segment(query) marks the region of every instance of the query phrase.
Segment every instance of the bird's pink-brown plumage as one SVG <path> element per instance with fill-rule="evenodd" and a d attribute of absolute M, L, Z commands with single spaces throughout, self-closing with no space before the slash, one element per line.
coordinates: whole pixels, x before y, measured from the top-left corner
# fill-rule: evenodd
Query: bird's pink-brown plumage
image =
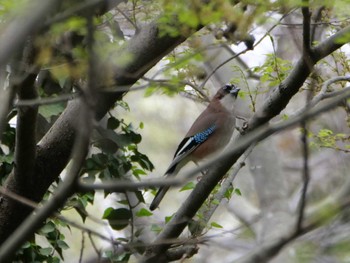
<path fill-rule="evenodd" d="M 233 85 L 225 85 L 224 87 L 220 88 L 207 107 L 198 117 L 193 124 L 180 144 L 176 152 L 173 160 L 165 174 L 167 176 L 175 176 L 183 166 L 190 161 L 194 161 L 196 163 L 205 159 L 209 156 L 216 153 L 224 148 L 229 142 L 235 127 L 235 118 L 233 114 L 233 104 L 240 89 Z M 151 211 L 157 208 L 165 193 L 169 190 L 169 186 L 164 186 L 159 189 L 150 206 Z M 199 137 L 199 143 L 195 140 Z"/>

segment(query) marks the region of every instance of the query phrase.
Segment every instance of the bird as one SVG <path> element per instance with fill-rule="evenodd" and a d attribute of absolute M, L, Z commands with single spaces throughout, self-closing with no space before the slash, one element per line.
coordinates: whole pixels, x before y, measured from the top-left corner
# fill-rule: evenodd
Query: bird
<path fill-rule="evenodd" d="M 234 115 L 234 105 L 240 90 L 238 87 L 233 84 L 226 84 L 219 89 L 212 99 L 207 107 L 196 119 L 182 141 L 179 144 L 172 161 L 164 175 L 168 177 L 177 175 L 181 168 L 190 161 L 192 161 L 197 164 L 201 161 L 205 160 L 207 157 L 224 149 L 229 142 L 235 129 L 236 119 Z M 159 188 L 153 200 L 150 205 L 150 210 L 152 211 L 156 209 L 171 186 L 164 186 Z"/>

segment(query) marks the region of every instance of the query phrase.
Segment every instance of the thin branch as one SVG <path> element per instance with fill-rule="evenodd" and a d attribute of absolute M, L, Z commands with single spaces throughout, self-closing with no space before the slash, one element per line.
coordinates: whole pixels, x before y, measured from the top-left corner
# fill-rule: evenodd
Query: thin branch
<path fill-rule="evenodd" d="M 77 262 L 82 263 L 83 254 L 84 250 L 85 239 L 85 235 L 83 231 L 82 233 L 81 248 L 80 250 L 79 261 Z"/>
<path fill-rule="evenodd" d="M 232 56 L 221 63 L 210 72 L 200 85 L 199 88 L 202 89 L 210 78 L 223 66 L 232 60 L 247 52 L 248 51 L 252 50 L 247 48 L 242 51 L 237 53 L 237 54 Z"/>
<path fill-rule="evenodd" d="M 316 35 L 319 23 L 318 25 L 318 23 L 322 18 L 322 13 L 324 9 L 325 11 L 325 6 L 322 6 L 318 8 L 314 11 L 314 13 L 311 18 L 314 22 L 315 23 L 310 23 L 311 28 L 310 32 L 311 30 L 310 36 L 311 40 L 311 44 L 316 41 L 319 41 L 320 36 L 318 35 Z"/>
<path fill-rule="evenodd" d="M 128 22 L 134 27 L 137 32 L 139 29 L 136 23 L 130 19 L 130 17 L 123 12 L 120 8 L 116 7 L 115 8 Z"/>
<path fill-rule="evenodd" d="M 216 68 L 214 68 L 212 72 L 211 71 L 203 81 L 199 87 L 199 89 L 202 89 L 210 78 L 215 74 L 217 70 L 218 70 L 223 66 L 232 60 L 247 52 L 248 51 L 253 50 L 251 49 L 247 48 L 242 51 L 232 56 L 223 62 L 219 64 Z M 285 14 L 279 19 L 277 23 L 270 28 L 265 34 L 264 36 L 263 36 L 254 44 L 253 49 L 263 41 L 272 31 L 274 29 L 279 25 L 280 21 L 282 21 L 290 12 L 286 14 Z"/>
<path fill-rule="evenodd" d="M 303 8 L 302 6 L 303 22 L 303 49 L 304 55 L 309 56 L 310 54 L 311 48 L 310 29 L 310 19 L 311 15 L 309 9 L 309 1 L 307 0 L 302 0 Z"/>
<path fill-rule="evenodd" d="M 175 89 L 173 90 L 177 90 L 177 87 L 180 85 L 189 86 L 194 90 L 199 93 L 202 98 L 206 101 L 209 102 L 210 100 L 206 94 L 199 88 L 195 85 L 193 84 L 189 81 L 182 80 L 178 82 L 178 85 L 176 85 L 172 84 L 170 79 L 152 79 L 144 76 L 140 79 L 142 79 L 150 83 L 159 83 L 163 85 Z"/>
<path fill-rule="evenodd" d="M 307 192 L 310 179 L 309 168 L 309 151 L 308 147 L 307 126 L 307 122 L 302 120 L 301 125 L 302 130 L 301 141 L 302 145 L 303 165 L 303 184 L 300 202 L 299 205 L 297 218 L 296 225 L 296 233 L 300 232 L 301 228 L 304 218 L 304 213 L 306 205 Z M 303 0 L 302 15 L 303 13 L 303 55 L 306 59 L 306 63 L 312 66 L 310 58 L 311 56 L 311 41 L 310 37 L 311 32 L 310 23 L 310 19 L 311 15 L 309 9 L 309 0 Z M 305 110 L 311 105 L 309 104 L 311 92 L 309 90 L 306 95 L 307 98 Z"/>
<path fill-rule="evenodd" d="M 304 121 L 302 122 L 301 123 L 302 132 L 301 139 L 302 146 L 303 160 L 303 185 L 301 195 L 301 197 L 298 210 L 298 215 L 296 225 L 296 232 L 300 232 L 304 218 L 304 213 L 306 205 L 306 199 L 307 191 L 310 179 L 309 170 L 309 154 L 307 132 L 307 126 L 305 121 Z"/>
<path fill-rule="evenodd" d="M 261 76 L 257 74 L 252 71 L 251 67 L 249 67 L 247 63 L 240 57 L 236 57 L 236 59 L 239 63 L 239 64 L 243 66 L 245 72 L 246 71 L 248 75 L 248 78 L 251 78 L 255 80 L 260 80 L 260 78 Z M 233 56 L 237 55 L 236 52 L 233 51 L 232 48 L 228 47 L 230 46 L 226 44 L 223 44 L 223 48 Z"/>
<path fill-rule="evenodd" d="M 331 85 L 337 82 L 344 81 L 350 81 L 350 75 L 346 76 L 340 76 L 332 78 L 324 82 L 319 93 L 313 98 L 309 105 L 311 104 L 311 106 L 315 105 L 325 98 L 329 98 L 331 96 L 334 96 L 334 94 L 328 93 L 328 94 L 332 94 L 330 96 L 328 95 L 327 95 L 328 88 Z"/>
<path fill-rule="evenodd" d="M 63 94 L 56 97 L 43 98 L 31 99 L 22 99 L 18 100 L 14 103 L 14 107 L 20 108 L 23 107 L 27 107 L 40 106 L 54 104 L 62 102 L 66 102 L 77 98 L 80 96 L 80 93 L 74 93 L 72 94 Z"/>
<path fill-rule="evenodd" d="M 327 22 L 314 22 L 309 24 L 313 26 L 322 25 L 326 25 L 341 26 L 343 24 L 348 23 L 346 22 L 350 21 L 350 18 L 346 18 L 342 19 L 336 20 L 331 20 Z M 280 23 L 281 26 L 292 27 L 303 27 L 303 23 Z"/>

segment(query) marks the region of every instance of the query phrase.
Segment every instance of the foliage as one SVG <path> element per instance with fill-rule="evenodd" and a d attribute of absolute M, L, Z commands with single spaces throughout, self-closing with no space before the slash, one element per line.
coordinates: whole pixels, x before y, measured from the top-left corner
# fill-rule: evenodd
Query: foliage
<path fill-rule="evenodd" d="M 19 111 L 38 105 L 37 135 L 36 144 L 46 134 L 50 134 L 52 125 L 63 113 L 70 99 L 85 99 L 84 95 L 91 77 L 90 70 L 92 54 L 89 37 L 93 38 L 94 53 L 99 58 L 93 61 L 98 70 L 97 88 L 114 95 L 116 86 L 114 74 L 135 59 L 125 49 L 132 35 L 138 35 L 143 24 L 155 20 L 159 25 L 158 36 L 166 42 L 167 38 L 179 36 L 190 37 L 187 41 L 163 57 L 135 86 L 144 87 L 144 95 L 149 97 L 161 93 L 172 97 L 181 94 L 199 101 L 207 101 L 211 92 L 208 71 L 215 73 L 220 67 L 214 68 L 207 59 L 206 50 L 227 48 L 232 51 L 243 45 L 247 36 L 264 32 L 263 38 L 271 43 L 275 52 L 266 55 L 262 65 L 252 68 L 240 62 L 230 67 L 228 79 L 241 86 L 240 99 L 245 103 L 249 98 L 250 110 L 246 116 L 259 112 L 259 101 L 272 89 L 276 90 L 287 77 L 295 65 L 292 60 L 276 56 L 278 45 L 271 23 L 278 23 L 276 17 L 291 15 L 302 7 L 307 7 L 308 1 L 291 0 L 287 1 L 233 1 L 229 0 L 211 1 L 177 1 L 161 0 L 152 2 L 135 0 L 118 3 L 118 7 L 100 14 L 104 9 L 96 9 L 92 21 L 95 32 L 89 32 L 88 14 L 84 13 L 86 6 L 65 2 L 55 11 L 42 21 L 45 29 L 31 30 L 32 35 L 28 41 L 32 46 L 33 60 L 29 62 L 27 52 L 17 52 L 10 63 L 2 66 L 0 79 L 3 90 L 12 89 L 17 92 L 20 81 L 29 73 L 36 74 L 34 85 L 39 96 L 30 106 L 20 106 L 23 101 L 12 98 L 7 114 L 0 113 L 6 124 L 1 135 L 0 154 L 0 177 L 2 183 L 14 173 L 16 153 L 16 119 Z M 120 112 L 126 115 L 131 111 L 128 103 L 120 99 L 101 122 L 95 121 L 88 154 L 80 171 L 80 184 L 128 182 L 131 186 L 135 181 L 141 181 L 155 168 L 148 155 L 139 149 L 143 140 L 142 129 L 148 124 L 143 120 L 129 121 L 122 118 Z M 143 190 L 123 191 L 117 194 L 108 190 L 103 190 L 103 200 L 110 203 L 99 220 L 109 227 L 114 236 L 110 244 L 119 244 L 122 249 L 108 248 L 98 255 L 112 262 L 128 262 L 133 255 L 144 253 L 150 241 L 145 242 L 143 235 L 146 231 L 158 234 L 174 218 L 174 214 L 163 216 L 164 220 L 154 220 L 158 212 L 150 212 L 145 201 L 154 190 L 154 186 Z M 64 251 L 71 247 L 63 231 L 71 231 L 69 220 L 54 215 L 43 222 L 43 226 L 17 252 L 15 260 L 19 262 L 61 262 L 66 260 Z M 324 83 L 329 77 L 346 75 L 350 70 L 350 60 L 346 50 L 338 50 L 319 64 L 324 72 L 315 72 L 312 81 L 303 86 L 312 90 L 316 96 Z M 216 197 L 223 185 L 218 184 L 187 227 L 193 239 L 199 238 L 211 230 L 226 230 L 220 220 L 207 218 L 207 212 L 223 202 Z M 309 145 L 318 150 L 329 148 L 344 153 L 349 153 L 349 131 L 339 132 L 330 127 L 321 127 L 313 133 L 311 127 L 308 131 Z M 326 34 L 333 34 L 348 25 L 347 12 L 343 12 L 348 2 L 340 0 L 338 6 L 329 1 L 311 1 L 310 6 L 315 11 L 322 3 L 321 18 L 315 23 L 327 27 Z M 88 230 L 89 206 L 96 206 L 96 192 L 92 190 L 72 193 L 58 213 L 70 211 L 86 227 L 79 230 L 92 235 L 99 231 Z M 4 25 L 26 11 L 22 9 L 28 1 L 16 1 L 1 0 L 0 5 L 0 23 Z M 345 248 L 349 240 L 341 240 L 328 250 L 329 254 L 342 260 L 349 254 Z M 316 246 L 310 242 L 296 247 L 297 260 L 303 261 L 306 254 L 317 254 Z M 225 191 L 223 199 L 228 202 L 237 196 L 248 197 L 248 192 L 231 184 Z M 64 173 L 47 190 L 44 201 L 53 197 L 64 178 Z M 338 209 L 323 211 L 324 224 L 329 223 Z M 178 191 L 191 191 L 197 186 L 197 182 L 188 182 Z M 249 231 L 249 239 L 254 239 L 253 227 L 247 226 L 241 232 L 242 237 Z M 348 120 L 350 112 L 348 102 L 344 101 L 341 106 Z M 349 34 L 336 39 L 337 43 L 349 43 Z M 213 35 L 217 38 L 208 45 L 203 45 L 205 37 Z M 327 92 L 346 89 L 346 84 L 331 87 Z M 137 220 L 149 220 L 148 224 L 139 225 Z M 126 72 L 125 79 L 136 78 Z M 137 51 L 143 52 L 141 42 Z M 138 74 L 137 69 L 131 68 L 131 72 Z M 280 117 L 287 119 L 288 115 L 283 113 Z M 137 199 L 131 201 L 130 194 Z M 342 21 L 333 24 L 334 19 Z M 100 253 L 92 242 L 96 252 Z"/>
<path fill-rule="evenodd" d="M 349 152 L 350 150 L 349 140 L 350 136 L 347 134 L 342 133 L 338 133 L 334 134 L 333 130 L 327 129 L 320 129 L 317 134 L 312 134 L 314 133 L 309 132 L 309 136 L 314 139 L 311 143 L 311 146 L 319 148 L 321 147 L 330 148 L 338 151 Z"/>

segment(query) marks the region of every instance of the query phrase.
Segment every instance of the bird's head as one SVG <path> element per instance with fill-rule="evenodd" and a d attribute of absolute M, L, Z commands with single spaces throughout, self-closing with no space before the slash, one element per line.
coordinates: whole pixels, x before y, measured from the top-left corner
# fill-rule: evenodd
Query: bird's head
<path fill-rule="evenodd" d="M 220 102 L 226 109 L 231 110 L 232 110 L 234 106 L 234 102 L 236 99 L 240 90 L 236 85 L 232 84 L 226 84 L 218 90 L 218 91 L 214 97 L 213 100 L 219 100 Z"/>
<path fill-rule="evenodd" d="M 236 98 L 237 98 L 237 96 L 240 90 L 240 88 L 239 88 L 233 84 L 227 84 L 225 85 L 221 88 L 226 95 L 230 95 Z"/>
<path fill-rule="evenodd" d="M 236 85 L 232 84 L 226 84 L 218 90 L 218 91 L 214 97 L 215 98 L 221 100 L 226 97 L 233 97 L 234 99 L 238 97 L 237 96 L 240 90 Z M 228 95 L 229 95 L 231 96 L 227 96 Z"/>

